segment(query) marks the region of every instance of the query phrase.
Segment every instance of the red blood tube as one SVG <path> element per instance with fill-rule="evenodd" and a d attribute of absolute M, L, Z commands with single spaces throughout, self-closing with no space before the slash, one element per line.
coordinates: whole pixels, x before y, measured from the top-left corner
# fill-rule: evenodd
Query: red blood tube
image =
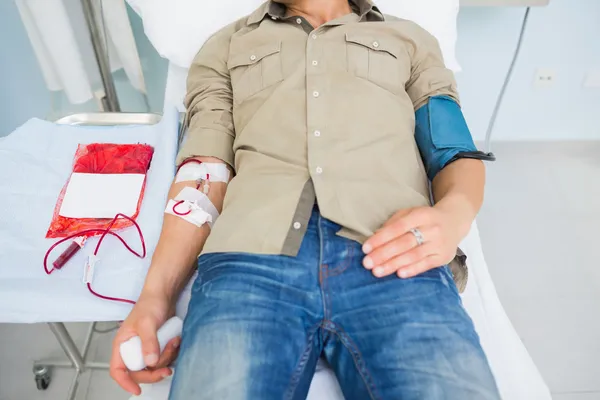
<path fill-rule="evenodd" d="M 74 240 L 69 246 L 53 263 L 53 267 L 58 270 L 60 270 L 78 251 L 83 247 Z"/>

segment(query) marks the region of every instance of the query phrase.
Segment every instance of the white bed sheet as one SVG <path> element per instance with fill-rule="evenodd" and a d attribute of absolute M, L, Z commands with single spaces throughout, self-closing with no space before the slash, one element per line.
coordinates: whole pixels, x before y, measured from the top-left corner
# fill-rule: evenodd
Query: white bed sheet
<path fill-rule="evenodd" d="M 501 392 L 503 400 L 551 400 L 550 391 L 507 316 L 501 304 L 490 275 L 483 253 L 477 225 L 473 224 L 471 232 L 460 246 L 468 256 L 469 280 L 465 292 L 462 296 L 464 305 L 473 320 Z M 320 364 L 311 387 L 310 400 L 343 400 L 338 384 L 331 370 Z M 185 91 L 186 69 L 170 64 L 165 97 L 168 104 L 174 104 L 183 111 L 182 101 Z M 143 400 L 166 400 L 170 384 L 170 379 L 157 384 L 144 387 Z M 178 305 L 178 314 L 183 317 L 186 312 L 189 295 L 189 285 Z"/>
<path fill-rule="evenodd" d="M 96 291 L 105 295 L 136 299 L 141 289 L 160 230 L 166 196 L 174 175 L 174 160 L 177 148 L 178 114 L 174 108 L 166 113 L 159 124 L 151 126 L 99 127 L 83 127 L 63 126 L 35 119 L 29 121 L 0 142 L 0 322 L 18 323 L 92 321 L 112 321 L 125 319 L 132 306 L 98 299 L 90 294 L 82 281 L 85 254 L 98 239 L 91 239 L 85 249 L 77 254 L 63 269 L 48 276 L 44 272 L 42 263 L 45 252 L 58 239 L 44 239 L 50 223 L 58 195 L 69 176 L 77 145 L 96 142 L 117 143 L 146 143 L 154 146 L 155 151 L 148 175 L 147 186 L 138 221 L 144 235 L 149 255 L 142 260 L 129 253 L 115 238 L 108 236 L 101 247 L 93 285 Z M 140 249 L 138 234 L 134 228 L 123 230 L 122 235 L 133 248 Z M 60 254 L 56 251 L 50 259 L 54 260 Z"/>

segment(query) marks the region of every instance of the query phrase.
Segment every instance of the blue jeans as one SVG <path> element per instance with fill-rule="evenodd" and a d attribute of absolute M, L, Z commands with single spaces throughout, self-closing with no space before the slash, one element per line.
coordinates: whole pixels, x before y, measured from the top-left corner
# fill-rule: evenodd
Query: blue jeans
<path fill-rule="evenodd" d="M 335 235 L 340 226 L 325 219 L 315 210 L 297 257 L 232 253 L 206 254 L 198 260 L 199 275 L 195 283 L 184 327 L 180 354 L 169 400 L 260 400 L 305 399 L 319 358 L 324 357 L 334 370 L 346 399 L 435 400 L 500 399 L 495 382 L 471 320 L 465 311 L 448 267 L 431 270 L 413 279 L 403 280 L 396 277 L 376 278 L 362 266 L 363 254 L 359 243 Z"/>

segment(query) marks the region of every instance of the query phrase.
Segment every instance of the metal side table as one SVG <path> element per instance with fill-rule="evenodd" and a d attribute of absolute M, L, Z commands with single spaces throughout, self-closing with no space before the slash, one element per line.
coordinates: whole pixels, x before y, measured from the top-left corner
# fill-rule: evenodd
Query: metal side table
<path fill-rule="evenodd" d="M 51 360 L 53 359 L 35 361 L 33 368 L 34 377 L 38 390 L 46 390 L 51 382 L 53 368 L 61 368 L 74 369 L 75 373 L 67 396 L 67 400 L 74 400 L 76 395 L 81 375 L 85 372 L 91 370 L 108 370 L 108 363 L 101 363 L 88 360 L 89 350 L 95 331 L 96 321 L 90 324 L 81 350 L 77 347 L 63 322 L 52 322 L 48 325 L 66 355 L 67 360 Z M 147 113 L 86 113 L 68 116 L 58 120 L 57 124 L 74 125 L 112 126 L 121 125 L 152 125 L 161 121 L 162 115 Z"/>

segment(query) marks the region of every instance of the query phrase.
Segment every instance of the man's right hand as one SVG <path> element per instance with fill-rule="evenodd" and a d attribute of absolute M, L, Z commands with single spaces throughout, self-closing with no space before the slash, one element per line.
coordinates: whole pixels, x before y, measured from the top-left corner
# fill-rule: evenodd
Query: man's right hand
<path fill-rule="evenodd" d="M 156 383 L 171 375 L 173 371 L 168 367 L 177 357 L 180 341 L 179 337 L 172 339 L 165 348 L 162 354 L 159 354 L 160 350 L 157 338 L 157 331 L 173 314 L 173 306 L 164 298 L 157 296 L 142 295 L 125 321 L 123 322 L 114 339 L 110 364 L 110 375 L 123 389 L 134 395 L 141 395 L 141 389 L 139 384 Z M 120 354 L 120 344 L 135 336 L 139 336 L 141 340 L 144 359 L 148 368 L 138 372 L 127 371 Z"/>

